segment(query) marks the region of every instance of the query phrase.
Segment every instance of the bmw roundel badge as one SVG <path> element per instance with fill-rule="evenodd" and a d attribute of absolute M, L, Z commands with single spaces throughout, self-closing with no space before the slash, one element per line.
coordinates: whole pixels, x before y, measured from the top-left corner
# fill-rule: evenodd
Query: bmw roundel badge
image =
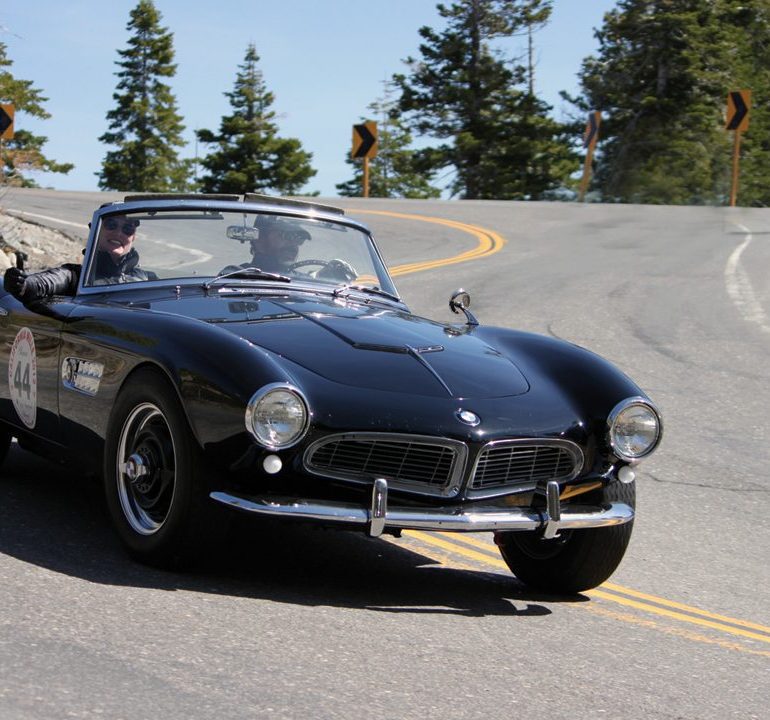
<path fill-rule="evenodd" d="M 474 427 L 480 425 L 481 419 L 476 414 L 471 411 L 467 410 L 459 410 L 456 414 L 459 420 L 465 424 Z"/>

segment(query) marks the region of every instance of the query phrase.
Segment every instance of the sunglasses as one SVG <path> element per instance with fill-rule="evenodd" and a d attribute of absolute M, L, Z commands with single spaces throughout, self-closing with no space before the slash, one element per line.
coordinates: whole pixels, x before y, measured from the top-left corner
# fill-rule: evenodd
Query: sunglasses
<path fill-rule="evenodd" d="M 279 237 L 284 241 L 290 243 L 302 244 L 307 238 L 307 234 L 303 231 L 288 231 L 284 230 L 280 232 Z"/>
<path fill-rule="evenodd" d="M 108 218 L 103 221 L 104 227 L 108 230 L 113 231 L 119 228 L 123 234 L 127 236 L 134 235 L 138 222 L 134 221 L 126 221 L 120 222 L 112 218 Z"/>

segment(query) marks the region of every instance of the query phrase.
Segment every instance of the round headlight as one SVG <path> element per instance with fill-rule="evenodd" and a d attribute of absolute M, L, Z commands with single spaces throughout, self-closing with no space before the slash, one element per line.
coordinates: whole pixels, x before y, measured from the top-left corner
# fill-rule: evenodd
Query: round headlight
<path fill-rule="evenodd" d="M 662 430 L 662 424 L 658 414 L 651 404 L 642 398 L 629 398 L 618 404 L 612 411 L 608 419 L 608 440 L 614 454 L 621 459 L 631 462 L 638 460 L 652 453 L 660 441 Z"/>
<path fill-rule="evenodd" d="M 309 414 L 306 401 L 299 390 L 289 385 L 279 383 L 263 387 L 252 397 L 247 406 L 245 420 L 247 430 L 262 444 L 270 449 L 279 449 L 288 447 L 299 441 L 307 429 Z"/>

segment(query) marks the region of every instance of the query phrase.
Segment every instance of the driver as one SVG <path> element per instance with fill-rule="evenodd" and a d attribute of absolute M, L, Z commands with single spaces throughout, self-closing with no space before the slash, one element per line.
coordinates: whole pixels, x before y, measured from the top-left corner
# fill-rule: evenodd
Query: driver
<path fill-rule="evenodd" d="M 265 216 L 259 216 L 254 225 L 259 231 L 258 237 L 249 241 L 252 257 L 251 261 L 237 266 L 228 266 L 220 274 L 232 272 L 242 268 L 254 267 L 269 273 L 287 274 L 294 271 L 300 248 L 304 242 L 312 239 L 310 233 L 298 223 L 291 220 Z M 306 260 L 308 265 L 321 265 L 320 269 L 312 274 L 315 278 L 350 281 L 358 275 L 349 264 L 341 260 L 323 261 Z"/>
<path fill-rule="evenodd" d="M 292 264 L 296 262 L 301 245 L 306 241 L 311 239 L 310 233 L 295 223 L 269 218 L 260 218 L 257 222 L 259 237 L 251 242 L 252 259 L 250 265 L 268 272 L 285 273 L 291 269 Z"/>

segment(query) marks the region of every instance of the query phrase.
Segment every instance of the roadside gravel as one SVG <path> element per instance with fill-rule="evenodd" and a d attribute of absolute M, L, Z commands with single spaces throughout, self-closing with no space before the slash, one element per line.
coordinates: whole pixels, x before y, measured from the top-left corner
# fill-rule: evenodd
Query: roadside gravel
<path fill-rule="evenodd" d="M 64 233 L 10 216 L 0 211 L 0 273 L 17 262 L 14 253 L 19 251 L 26 254 L 25 269 L 32 272 L 61 264 L 65 262 L 80 262 L 82 258 L 83 240 L 78 240 Z"/>

